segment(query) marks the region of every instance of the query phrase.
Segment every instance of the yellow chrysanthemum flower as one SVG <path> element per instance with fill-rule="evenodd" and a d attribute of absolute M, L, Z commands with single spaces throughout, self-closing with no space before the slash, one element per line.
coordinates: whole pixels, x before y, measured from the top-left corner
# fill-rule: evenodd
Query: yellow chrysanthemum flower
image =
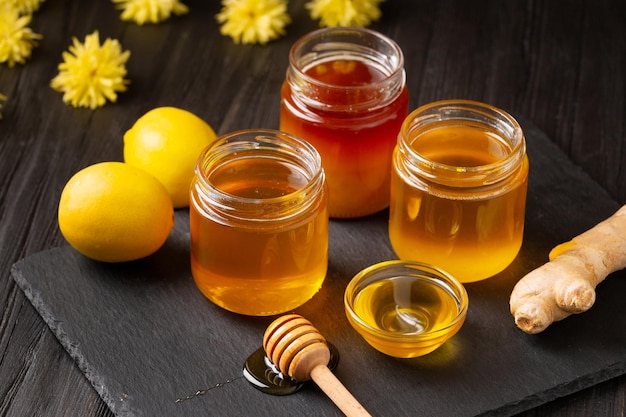
<path fill-rule="evenodd" d="M 86 107 L 93 109 L 105 105 L 107 99 L 112 102 L 117 101 L 117 92 L 126 91 L 126 86 L 130 81 L 123 79 L 127 72 L 124 65 L 130 56 L 130 51 L 122 51 L 120 43 L 116 40 L 106 39 L 104 43 L 100 45 L 99 32 L 95 31 L 91 35 L 87 35 L 83 44 L 73 37 L 73 45 L 69 47 L 69 52 L 63 52 L 63 62 L 58 65 L 59 73 L 51 82 L 51 87 L 55 90 L 64 93 L 63 100 L 66 104 L 70 104 L 74 107 Z"/>
<path fill-rule="evenodd" d="M 46 0 L 8 0 L 8 3 L 12 5 L 16 9 L 17 9 L 20 14 L 31 14 L 36 11 L 39 10 L 40 4 Z"/>
<path fill-rule="evenodd" d="M 221 12 L 216 15 L 216 19 L 221 25 L 220 30 L 221 34 L 229 36 L 237 43 L 251 44 L 256 43 L 264 44 L 285 34 L 285 26 L 292 22 L 287 12 L 287 0 L 223 0 Z"/>
<path fill-rule="evenodd" d="M 159 23 L 169 18 L 172 13 L 176 15 L 181 15 L 188 12 L 188 7 L 178 0 L 111 0 L 116 4 L 118 8 L 123 10 L 120 18 L 125 21 L 133 21 L 140 25 L 147 23 Z"/>
<path fill-rule="evenodd" d="M 0 5 L 0 63 L 7 62 L 9 67 L 13 67 L 17 63 L 23 64 L 26 59 L 30 57 L 33 47 L 37 45 L 36 40 L 41 39 L 41 35 L 34 33 L 31 29 L 27 27 L 31 20 L 31 15 L 20 16 L 17 9 L 8 4 Z"/>
<path fill-rule="evenodd" d="M 378 20 L 381 15 L 379 4 L 384 0 L 313 0 L 308 2 L 305 6 L 310 12 L 311 18 L 315 20 L 320 19 L 320 26 L 330 27 L 339 26 L 352 26 L 365 27 L 374 21 Z"/>

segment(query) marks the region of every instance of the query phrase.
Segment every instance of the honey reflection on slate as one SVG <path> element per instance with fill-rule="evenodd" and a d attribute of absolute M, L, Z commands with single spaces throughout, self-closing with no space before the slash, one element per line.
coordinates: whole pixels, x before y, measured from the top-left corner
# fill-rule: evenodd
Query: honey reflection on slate
<path fill-rule="evenodd" d="M 282 373 L 267 357 L 263 348 L 259 348 L 248 357 L 244 364 L 243 371 L 243 376 L 252 386 L 265 393 L 273 395 L 289 395 L 298 391 L 305 385 L 307 381 L 297 381 Z M 330 351 L 330 360 L 327 366 L 330 370 L 334 370 L 337 366 L 339 361 L 339 353 L 335 346 L 327 342 L 328 347 Z"/>

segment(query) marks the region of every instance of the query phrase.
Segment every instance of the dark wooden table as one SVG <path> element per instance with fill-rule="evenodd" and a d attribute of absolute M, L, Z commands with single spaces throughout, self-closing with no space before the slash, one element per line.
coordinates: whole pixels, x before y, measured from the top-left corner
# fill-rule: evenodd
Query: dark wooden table
<path fill-rule="evenodd" d="M 139 26 L 121 21 L 111 1 L 47 0 L 33 18 L 31 28 L 44 36 L 26 64 L 10 68 L 0 65 L 0 92 L 9 97 L 2 110 L 0 136 L 0 416 L 112 416 L 110 412 L 9 275 L 12 264 L 26 256 L 65 244 L 57 225 L 56 210 L 61 189 L 69 177 L 79 169 L 98 161 L 122 159 L 122 136 L 135 119 L 153 107 L 173 104 L 200 115 L 220 133 L 251 127 L 278 127 L 278 88 L 284 76 L 289 46 L 301 35 L 317 27 L 303 8 L 304 0 L 289 1 L 293 21 L 286 36 L 265 46 L 241 46 L 220 35 L 214 16 L 219 10 L 218 1 L 185 1 L 192 12 L 160 24 Z M 622 0 L 509 1 L 421 0 L 389 0 L 382 5 L 383 18 L 372 27 L 394 38 L 404 50 L 412 108 L 430 101 L 447 98 L 466 98 L 488 102 L 521 116 L 537 125 L 576 163 L 623 205 L 626 201 L 626 103 L 626 3 Z M 63 105 L 60 94 L 48 87 L 63 53 L 76 35 L 81 41 L 97 28 L 102 38 L 117 38 L 132 54 L 128 64 L 129 91 L 120 95 L 118 102 L 94 111 Z M 622 376 L 528 411 L 523 416 L 614 416 L 626 414 L 626 376 Z"/>

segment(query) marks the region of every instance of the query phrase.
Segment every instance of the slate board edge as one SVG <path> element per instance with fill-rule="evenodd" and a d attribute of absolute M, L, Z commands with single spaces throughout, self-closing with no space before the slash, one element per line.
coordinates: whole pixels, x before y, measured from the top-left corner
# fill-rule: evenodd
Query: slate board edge
<path fill-rule="evenodd" d="M 136 417 L 136 414 L 127 410 L 120 410 L 117 403 L 107 388 L 107 384 L 99 382 L 98 372 L 92 372 L 92 367 L 84 357 L 78 353 L 78 348 L 73 345 L 63 329 L 62 323 L 58 323 L 51 315 L 46 314 L 45 303 L 43 299 L 38 292 L 34 290 L 27 280 L 24 277 L 20 268 L 20 264 L 27 261 L 28 256 L 12 265 L 11 270 L 11 275 L 31 304 L 42 318 L 55 337 L 99 395 L 113 413 L 119 417 Z M 51 249 L 43 252 L 52 251 L 56 249 Z"/>
<path fill-rule="evenodd" d="M 538 394 L 529 396 L 517 402 L 502 405 L 498 409 L 486 411 L 475 416 L 476 417 L 511 417 L 521 413 L 546 404 L 552 401 L 563 398 L 620 376 L 626 374 L 626 362 L 613 364 L 614 366 L 597 371 L 597 372 L 588 374 L 568 383 L 554 387 Z"/>

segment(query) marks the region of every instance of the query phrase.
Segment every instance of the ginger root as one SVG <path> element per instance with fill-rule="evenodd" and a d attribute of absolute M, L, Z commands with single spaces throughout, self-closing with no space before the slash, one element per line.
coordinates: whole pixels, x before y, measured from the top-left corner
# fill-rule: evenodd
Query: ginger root
<path fill-rule="evenodd" d="M 510 298 L 510 310 L 515 319 L 516 325 L 523 331 L 530 334 L 540 333 L 553 323 L 574 314 L 586 311 L 594 304 L 596 298 L 595 287 L 611 273 L 626 268 L 626 204 L 613 215 L 570 241 L 557 246 L 550 252 L 549 262 L 530 272 L 515 285 Z"/>

